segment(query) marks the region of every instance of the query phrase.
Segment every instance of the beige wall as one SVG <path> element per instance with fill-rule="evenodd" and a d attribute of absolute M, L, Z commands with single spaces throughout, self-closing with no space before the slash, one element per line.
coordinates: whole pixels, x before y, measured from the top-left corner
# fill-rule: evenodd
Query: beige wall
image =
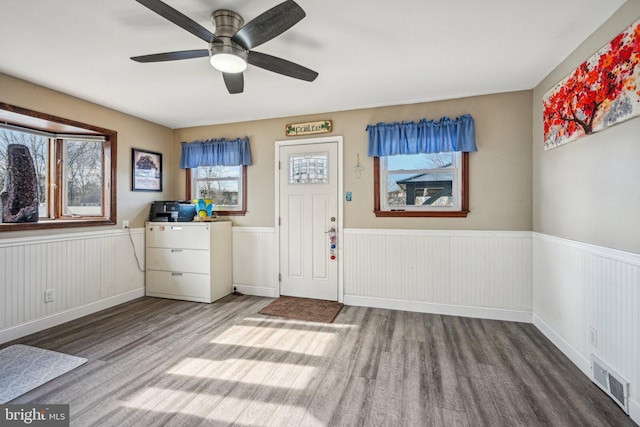
<path fill-rule="evenodd" d="M 254 164 L 248 168 L 248 212 L 246 217 L 232 217 L 235 225 L 252 226 L 274 226 L 274 169 L 275 141 L 285 139 L 284 132 L 286 123 L 293 123 L 329 119 L 333 121 L 333 135 L 344 136 L 344 191 L 352 191 L 354 201 L 345 203 L 344 227 L 356 228 L 450 229 L 481 230 L 531 230 L 531 139 L 532 91 L 517 92 L 435 102 L 366 109 L 220 125 L 178 129 L 174 131 L 174 158 L 179 159 L 180 142 L 222 137 L 231 138 L 249 136 Z M 410 121 L 424 118 L 437 119 L 443 116 L 454 116 L 470 113 L 475 119 L 478 152 L 470 154 L 470 215 L 466 218 L 376 218 L 373 212 L 373 161 L 367 155 L 367 140 L 366 125 L 381 122 Z M 176 167 L 177 173 L 173 181 L 176 197 L 184 197 L 184 172 Z M 353 168 L 358 152 L 364 169 L 360 179 L 356 178 Z"/>
<path fill-rule="evenodd" d="M 640 17 L 640 0 L 630 0 L 610 19 L 583 43 L 559 66 L 536 87 L 533 94 L 533 231 L 592 244 L 640 253 L 640 118 L 635 118 L 584 138 L 545 152 L 543 148 L 542 99 L 545 93 L 580 64 Z"/>
<path fill-rule="evenodd" d="M 3 102 L 115 130 L 118 134 L 118 222 L 128 219 L 133 227 L 141 227 L 147 216 L 151 200 L 183 198 L 185 194 L 185 172 L 178 168 L 181 141 L 222 137 L 250 136 L 254 164 L 248 172 L 248 212 L 246 217 L 232 217 L 235 225 L 271 227 L 274 223 L 274 141 L 284 139 L 284 124 L 324 119 L 333 119 L 334 129 L 332 135 L 344 136 L 344 190 L 353 192 L 353 202 L 345 202 L 345 227 L 356 228 L 454 229 L 497 230 L 531 230 L 531 222 L 531 92 L 527 91 L 474 97 L 436 102 L 367 109 L 221 125 L 172 130 L 86 101 L 0 74 L 0 90 Z M 376 218 L 373 213 L 373 162 L 367 155 L 367 124 L 449 116 L 453 117 L 468 113 L 475 117 L 478 152 L 470 154 L 470 215 L 466 218 Z M 144 148 L 163 153 L 164 176 L 162 193 L 132 192 L 130 188 L 131 147 Z M 352 169 L 358 152 L 364 168 L 361 178 L 357 179 Z M 35 232 L 3 232 L 0 238 L 27 236 Z M 84 231 L 86 227 L 61 231 L 47 230 L 36 234 Z"/>
<path fill-rule="evenodd" d="M 142 227 L 148 217 L 149 205 L 152 200 L 167 199 L 174 197 L 171 193 L 171 167 L 176 161 L 172 156 L 172 130 L 168 128 L 137 118 L 6 75 L 0 73 L 0 101 L 10 104 L 61 117 L 117 131 L 117 218 L 120 225 L 123 219 L 129 220 L 132 227 Z M 141 148 L 163 153 L 163 160 L 165 172 L 163 183 L 164 192 L 131 192 L 131 151 L 132 147 Z M 69 228 L 54 230 L 43 230 L 23 232 L 0 232 L 0 239 L 35 235 L 76 232 L 96 229 L 96 227 L 84 228 Z M 117 225 L 112 228 L 121 228 Z"/>

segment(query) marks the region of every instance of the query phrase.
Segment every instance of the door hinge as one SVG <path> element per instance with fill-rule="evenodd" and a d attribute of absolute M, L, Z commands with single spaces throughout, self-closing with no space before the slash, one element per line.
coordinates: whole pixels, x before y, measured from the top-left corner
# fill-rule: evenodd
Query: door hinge
<path fill-rule="evenodd" d="M 278 161 L 278 168 L 280 171 L 281 167 L 281 161 Z"/>
<path fill-rule="evenodd" d="M 278 275 L 278 281 L 281 282 L 282 280 L 282 276 L 280 272 Z"/>
<path fill-rule="evenodd" d="M 278 225 L 281 226 L 281 217 L 279 217 L 278 220 Z"/>

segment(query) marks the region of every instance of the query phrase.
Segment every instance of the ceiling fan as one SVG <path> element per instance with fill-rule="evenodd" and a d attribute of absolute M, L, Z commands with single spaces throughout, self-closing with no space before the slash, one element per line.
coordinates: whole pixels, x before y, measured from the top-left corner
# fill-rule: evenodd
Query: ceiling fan
<path fill-rule="evenodd" d="M 311 82 L 318 76 L 317 72 L 287 60 L 251 50 L 283 33 L 306 16 L 304 10 L 292 0 L 288 0 L 272 8 L 245 24 L 243 18 L 235 12 L 223 9 L 214 11 L 211 16 L 214 27 L 213 33 L 175 9 L 159 0 L 135 0 L 154 12 L 193 34 L 209 44 L 209 49 L 186 50 L 131 57 L 132 60 L 143 63 L 169 61 L 205 57 L 209 57 L 212 66 L 222 72 L 225 84 L 230 94 L 243 93 L 244 81 L 243 73 L 249 64 L 283 75 Z"/>

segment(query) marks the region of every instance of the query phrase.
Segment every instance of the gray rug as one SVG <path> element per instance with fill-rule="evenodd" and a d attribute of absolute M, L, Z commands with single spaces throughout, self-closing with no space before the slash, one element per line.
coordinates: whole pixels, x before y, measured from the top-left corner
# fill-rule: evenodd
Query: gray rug
<path fill-rule="evenodd" d="M 33 389 L 65 373 L 70 371 L 87 362 L 87 359 L 39 348 L 18 344 L 0 350 L 0 404 L 4 404 Z"/>

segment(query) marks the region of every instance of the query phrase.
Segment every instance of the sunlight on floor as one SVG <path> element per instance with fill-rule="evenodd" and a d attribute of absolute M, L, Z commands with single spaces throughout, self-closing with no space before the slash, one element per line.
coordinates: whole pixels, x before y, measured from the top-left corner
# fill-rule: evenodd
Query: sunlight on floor
<path fill-rule="evenodd" d="M 321 356 L 325 354 L 326 347 L 332 344 L 335 338 L 335 334 L 340 330 L 354 328 L 354 325 L 342 325 L 314 323 L 299 321 L 266 320 L 263 318 L 248 318 L 244 321 L 251 321 L 260 322 L 262 325 L 250 324 L 242 324 L 233 326 L 219 336 L 209 341 L 213 344 L 249 346 L 259 348 L 268 348 L 276 350 L 291 351 L 291 341 L 297 342 L 309 337 L 310 333 L 318 341 L 322 343 L 315 350 L 305 349 L 304 354 L 316 356 Z M 283 341 L 269 342 L 261 342 L 260 335 L 255 332 L 272 332 L 275 334 L 287 334 L 287 340 Z M 239 343 L 239 339 L 243 339 L 242 343 Z"/>
<path fill-rule="evenodd" d="M 214 360 L 195 358 L 185 358 L 175 366 L 166 371 L 168 374 L 181 375 L 198 378 L 205 378 L 222 381 L 233 381 L 239 379 L 239 371 L 247 371 L 254 370 L 270 372 L 279 369 L 289 370 L 289 372 L 298 371 L 297 376 L 308 379 L 307 383 L 301 385 L 304 389 L 315 373 L 315 366 L 300 366 L 295 364 L 247 359 L 228 359 L 220 361 Z M 250 381 L 243 378 L 241 383 L 258 385 L 263 384 L 264 380 Z"/>
<path fill-rule="evenodd" d="M 245 317 L 240 324 L 231 326 L 213 339 L 207 340 L 210 345 L 192 357 L 183 357 L 165 371 L 166 376 L 152 385 L 141 389 L 123 399 L 122 405 L 136 410 L 170 413 L 179 408 L 175 421 L 182 424 L 192 422 L 196 417 L 207 423 L 237 423 L 241 425 L 264 425 L 270 422 L 276 426 L 296 419 L 296 424 L 303 422 L 305 426 L 321 425 L 320 421 L 304 409 L 315 388 L 313 384 L 321 380 L 318 368 L 331 362 L 325 358 L 335 353 L 338 338 L 357 325 L 315 323 L 277 318 Z"/>
<path fill-rule="evenodd" d="M 336 330 L 357 328 L 357 325 L 340 323 L 326 323 L 305 321 L 281 318 L 277 317 L 256 317 L 248 316 L 243 318 L 243 322 L 259 323 L 271 325 L 276 325 L 285 328 L 306 328 L 310 331 L 314 331 L 320 329 L 325 329 Z M 261 325 L 253 325 L 257 327 Z"/>
<path fill-rule="evenodd" d="M 241 425 L 266 425 L 273 416 L 278 412 L 287 413 L 287 420 L 292 418 L 304 420 L 304 426 L 318 426 L 322 425 L 319 421 L 312 416 L 304 409 L 296 406 L 288 405 L 282 405 L 274 403 L 266 402 L 249 401 L 233 397 L 228 397 L 216 410 L 208 415 L 205 422 L 211 422 L 215 423 L 219 421 Z"/>
<path fill-rule="evenodd" d="M 151 387 L 133 401 L 122 402 L 124 407 L 140 410 L 168 413 L 173 413 L 171 402 L 163 402 L 164 398 L 170 393 L 172 401 L 191 401 L 179 411 L 186 416 L 202 418 L 204 423 L 217 423 L 238 424 L 248 426 L 269 425 L 281 425 L 278 419 L 285 420 L 304 420 L 304 426 L 319 426 L 323 425 L 318 419 L 299 406 L 257 401 L 249 397 L 245 399 L 229 396 L 216 396 L 212 399 L 210 395 L 208 400 L 202 399 L 202 395 L 192 392 L 187 392 Z M 213 402 L 216 410 L 211 411 Z"/>

